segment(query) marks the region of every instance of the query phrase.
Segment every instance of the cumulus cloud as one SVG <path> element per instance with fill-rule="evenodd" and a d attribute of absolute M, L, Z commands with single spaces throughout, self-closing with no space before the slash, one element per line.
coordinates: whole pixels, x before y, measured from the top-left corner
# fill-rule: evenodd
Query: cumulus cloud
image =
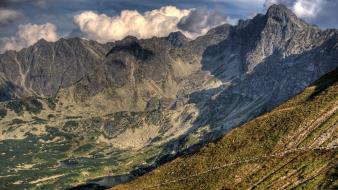
<path fill-rule="evenodd" d="M 293 11 L 294 9 L 295 14 L 301 17 L 307 17 L 311 18 L 316 16 L 321 10 L 324 3 L 324 1 L 318 0 L 299 0 L 295 2 L 293 6 Z"/>
<path fill-rule="evenodd" d="M 299 17 L 304 19 L 309 22 L 319 24 L 320 26 L 327 27 L 338 27 L 337 19 L 338 15 L 338 1 L 334 0 L 266 0 L 264 4 L 266 8 L 273 4 L 283 4 L 287 6 L 289 8 Z"/>
<path fill-rule="evenodd" d="M 179 31 L 179 30 L 189 37 L 193 38 L 204 33 L 212 27 L 229 21 L 229 18 L 215 11 L 210 11 L 206 8 L 192 9 L 179 9 L 173 6 L 168 6 L 146 12 L 142 14 L 137 11 L 127 10 L 122 11 L 120 15 L 111 17 L 104 14 L 100 14 L 90 11 L 83 12 L 74 17 L 74 22 L 79 28 L 79 30 L 74 30 L 77 36 L 81 32 L 84 37 L 104 43 L 105 42 L 120 40 L 129 35 L 139 38 L 149 38 L 155 36 L 160 37 L 167 36 L 170 32 Z"/>
<path fill-rule="evenodd" d="M 1 40 L 2 44 L 0 51 L 3 52 L 7 50 L 19 50 L 34 44 L 35 43 L 39 40 L 42 39 L 53 42 L 59 39 L 59 37 L 57 33 L 56 32 L 56 28 L 54 24 L 48 23 L 40 25 L 33 24 L 29 23 L 24 25 L 19 25 L 15 36 L 2 38 Z"/>
<path fill-rule="evenodd" d="M 8 9 L 0 9 L 0 24 L 6 24 L 10 23 L 14 21 L 22 16 L 22 13 L 19 11 Z"/>
<path fill-rule="evenodd" d="M 146 12 L 142 14 L 137 11 L 126 10 L 122 11 L 120 15 L 116 16 L 110 17 L 104 14 L 98 14 L 91 11 L 87 11 L 75 16 L 74 18 L 74 22 L 84 34 L 87 38 L 99 41 L 100 42 L 105 42 L 119 40 L 123 39 L 126 36 L 131 35 L 140 38 L 149 38 L 155 36 L 166 36 L 171 32 L 177 30 L 176 26 L 180 19 L 189 14 L 190 10 L 180 10 L 175 7 L 171 6 L 168 6 Z"/>
<path fill-rule="evenodd" d="M 204 34 L 209 30 L 214 27 L 225 23 L 232 23 L 236 22 L 220 12 L 214 10 L 210 10 L 209 11 L 207 7 L 202 7 L 194 9 L 187 16 L 183 17 L 177 25 L 178 28 L 183 31 L 187 33 L 190 33 L 190 36 L 198 36 Z"/>

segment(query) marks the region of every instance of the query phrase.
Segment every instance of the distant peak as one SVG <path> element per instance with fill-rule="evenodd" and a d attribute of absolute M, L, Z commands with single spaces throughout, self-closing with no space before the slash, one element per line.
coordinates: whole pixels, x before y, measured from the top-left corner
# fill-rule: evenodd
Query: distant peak
<path fill-rule="evenodd" d="M 224 34 L 229 32 L 229 31 L 233 26 L 229 24 L 222 24 L 224 25 L 220 25 L 215 27 L 211 29 L 206 33 L 209 35 L 220 34 Z"/>
<path fill-rule="evenodd" d="M 271 6 L 270 6 L 267 11 L 267 14 L 265 14 L 269 17 L 283 18 L 290 17 L 296 17 L 296 16 L 292 11 L 282 4 L 275 4 Z"/>
<path fill-rule="evenodd" d="M 35 43 L 37 44 L 42 44 L 49 43 L 43 38 L 42 38 Z"/>
<path fill-rule="evenodd" d="M 139 42 L 135 40 L 133 41 L 127 41 L 131 39 L 125 39 L 115 44 L 115 46 L 106 54 L 106 58 L 109 55 L 117 53 L 126 53 L 135 57 L 136 58 L 144 61 L 153 56 L 154 54 L 152 51 L 142 47 L 139 43 Z"/>
<path fill-rule="evenodd" d="M 115 44 L 117 46 L 131 46 L 135 44 L 138 44 L 138 39 L 136 37 L 128 35 L 129 36 L 127 36 L 121 40 L 116 41 Z"/>
<path fill-rule="evenodd" d="M 288 9 L 285 5 L 281 4 L 275 4 L 271 5 L 268 9 L 268 12 L 274 11 L 283 12 L 288 11 L 292 11 Z"/>
<path fill-rule="evenodd" d="M 182 32 L 178 31 L 174 32 L 172 32 L 168 35 L 167 39 L 172 45 L 180 47 L 180 46 L 185 45 L 183 44 L 189 41 L 189 40 Z"/>
<path fill-rule="evenodd" d="M 131 42 L 139 40 L 136 38 L 136 37 L 128 35 L 129 36 L 127 36 L 120 41 Z"/>
<path fill-rule="evenodd" d="M 180 31 L 175 31 L 177 32 L 171 32 L 168 36 L 168 38 L 172 38 L 183 37 L 185 38 L 184 34 Z"/>
<path fill-rule="evenodd" d="M 294 23 L 295 24 L 299 27 L 304 27 L 308 25 L 304 22 L 304 21 L 299 18 L 289 9 L 284 5 L 282 4 L 273 4 L 275 5 L 271 5 L 268 9 L 266 15 L 267 18 L 273 20 L 282 24 L 290 23 Z"/>

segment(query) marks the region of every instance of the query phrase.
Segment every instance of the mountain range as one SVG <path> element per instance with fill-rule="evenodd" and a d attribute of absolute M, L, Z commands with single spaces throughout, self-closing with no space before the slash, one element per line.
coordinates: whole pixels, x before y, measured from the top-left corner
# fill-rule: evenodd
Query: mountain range
<path fill-rule="evenodd" d="M 110 187 L 130 180 L 149 171 L 170 160 L 195 151 L 205 144 L 221 137 L 225 134 L 229 135 L 242 128 L 229 131 L 265 113 L 270 111 L 301 92 L 318 79 L 338 67 L 338 30 L 332 29 L 322 30 L 299 19 L 293 12 L 282 5 L 272 5 L 265 14 L 259 14 L 248 20 L 240 20 L 236 26 L 225 24 L 212 29 L 208 33 L 193 40 L 187 38 L 180 32 L 175 32 L 166 37 L 155 37 L 148 39 L 139 39 L 129 36 L 122 40 L 104 44 L 79 38 L 61 39 L 56 42 L 48 42 L 42 39 L 32 46 L 19 51 L 8 51 L 0 55 L 0 141 L 0 188 L 20 189 L 25 188 L 52 189 L 62 189 L 86 183 L 93 183 Z M 243 137 L 254 135 L 254 130 L 243 128 Z M 273 134 L 283 130 L 282 126 L 276 124 L 276 128 L 267 129 Z M 262 130 L 256 125 L 257 135 Z M 184 189 L 194 188 L 185 185 Z M 228 155 L 234 152 L 225 151 Z M 265 151 L 272 150 L 270 146 Z"/>

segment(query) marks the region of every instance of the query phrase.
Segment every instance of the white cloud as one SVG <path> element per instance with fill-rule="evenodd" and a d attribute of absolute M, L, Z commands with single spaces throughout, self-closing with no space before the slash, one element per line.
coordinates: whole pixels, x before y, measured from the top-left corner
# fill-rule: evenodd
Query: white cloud
<path fill-rule="evenodd" d="M 0 24 L 7 24 L 13 21 L 22 16 L 22 13 L 19 11 L 8 9 L 0 9 Z"/>
<path fill-rule="evenodd" d="M 91 11 L 87 11 L 75 16 L 73 21 L 78 25 L 80 30 L 87 38 L 101 42 L 106 42 L 111 41 L 120 40 L 129 35 L 134 36 L 138 38 L 149 38 L 155 36 L 167 36 L 170 32 L 178 30 L 176 25 L 182 17 L 187 16 L 191 10 L 181 10 L 175 7 L 171 6 L 167 6 L 161 8 L 146 12 L 142 14 L 137 11 L 127 10 L 122 11 L 120 15 L 116 16 L 110 17 L 104 14 L 98 14 Z"/>
<path fill-rule="evenodd" d="M 56 32 L 56 28 L 54 24 L 48 23 L 40 25 L 33 24 L 29 23 L 24 25 L 19 25 L 17 30 L 16 35 L 8 38 L 6 37 L 1 39 L 2 43 L 2 47 L 1 47 L 0 51 L 3 52 L 7 50 L 19 50 L 28 46 L 32 45 L 42 38 L 46 40 L 46 41 L 50 41 L 53 42 L 59 39 L 59 37 L 57 33 Z"/>
<path fill-rule="evenodd" d="M 198 36 L 202 35 L 206 33 L 212 28 L 219 25 L 227 23 L 234 24 L 237 22 L 237 21 L 225 15 L 221 12 L 216 11 L 214 10 L 210 10 L 206 7 L 199 7 L 201 8 L 197 8 L 190 11 L 189 15 L 183 17 L 177 25 L 178 28 L 182 30 L 188 37 L 194 38 Z"/>
<path fill-rule="evenodd" d="M 74 16 L 74 22 L 78 27 L 76 31 L 76 35 L 103 43 L 122 39 L 129 35 L 143 39 L 147 38 L 168 36 L 170 32 L 181 31 L 190 38 L 194 38 L 205 33 L 211 28 L 227 22 L 234 23 L 235 21 L 226 16 L 214 11 L 210 11 L 206 9 L 179 9 L 173 6 L 167 6 L 161 8 L 141 13 L 135 10 L 125 10 L 120 13 L 120 15 L 111 17 L 104 14 L 99 14 L 92 11 L 86 11 Z M 3 52 L 7 50 L 19 50 L 34 44 L 40 39 L 43 38 L 48 41 L 55 41 L 59 39 L 55 25 L 49 23 L 38 25 L 29 23 L 24 25 L 19 25 L 15 36 L 0 38 L 0 52 Z M 177 25 L 182 20 L 181 27 Z M 186 27 L 182 27 L 183 23 Z"/>
<path fill-rule="evenodd" d="M 320 0 L 299 0 L 295 2 L 292 8 L 296 15 L 303 18 L 310 17 L 308 18 L 314 17 L 321 11 L 322 5 L 324 2 Z"/>

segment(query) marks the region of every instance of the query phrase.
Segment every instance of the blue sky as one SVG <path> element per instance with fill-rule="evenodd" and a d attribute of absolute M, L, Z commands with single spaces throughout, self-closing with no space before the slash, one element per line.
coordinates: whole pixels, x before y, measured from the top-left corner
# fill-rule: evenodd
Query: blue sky
<path fill-rule="evenodd" d="M 301 18 L 312 24 L 316 24 L 322 28 L 338 28 L 338 0 L 0 0 L 0 52 L 10 49 L 18 50 L 21 48 L 29 46 L 40 38 L 44 38 L 48 41 L 55 41 L 61 37 L 78 36 L 102 42 L 118 40 L 126 35 L 134 35 L 140 38 L 145 38 L 153 36 L 165 36 L 169 32 L 173 30 L 180 30 L 189 37 L 195 37 L 203 34 L 209 29 L 217 25 L 225 23 L 235 24 L 238 19 L 248 19 L 258 13 L 264 13 L 269 5 L 276 3 L 281 3 L 285 5 L 293 11 Z M 133 12 L 129 12 L 124 15 L 120 15 L 123 10 L 136 10 L 138 14 L 137 18 L 141 19 L 144 23 L 136 27 L 132 26 L 139 22 L 126 22 L 128 18 L 136 18 Z M 170 9 L 166 10 L 161 10 L 161 7 L 174 6 L 177 10 Z M 153 9 L 160 18 L 156 19 L 157 16 L 148 16 Z M 157 31 L 145 31 L 148 25 Z M 175 12 L 174 20 L 169 12 Z"/>
<path fill-rule="evenodd" d="M 257 0 L 241 0 L 237 1 L 229 0 L 39 0 L 0 0 L 1 1 L 7 1 L 7 3 L 0 3 L 0 6 L 7 9 L 16 10 L 23 12 L 24 17 L 2 27 L 0 36 L 9 35 L 15 33 L 17 25 L 26 23 L 43 24 L 43 23 L 50 22 L 56 25 L 58 32 L 64 35 L 66 34 L 76 27 L 72 21 L 74 16 L 80 12 L 90 10 L 106 14 L 111 16 L 118 15 L 123 10 L 136 10 L 143 12 L 159 8 L 165 6 L 172 5 L 182 9 L 186 9 L 200 7 L 207 7 L 210 9 L 216 9 L 233 18 L 246 18 L 254 13 L 263 11 L 263 1 Z"/>

